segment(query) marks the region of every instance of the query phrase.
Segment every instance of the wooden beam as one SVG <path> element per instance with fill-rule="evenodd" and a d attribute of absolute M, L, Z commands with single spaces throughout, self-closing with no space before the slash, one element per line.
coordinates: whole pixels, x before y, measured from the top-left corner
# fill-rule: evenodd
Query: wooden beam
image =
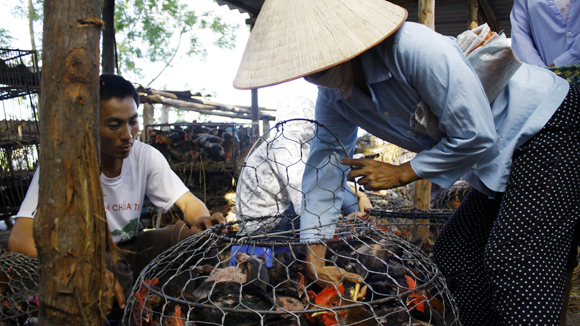
<path fill-rule="evenodd" d="M 475 28 L 479 25 L 478 20 L 478 0 L 468 0 L 467 3 L 468 11 L 467 24 L 467 28 L 471 30 Z"/>
<path fill-rule="evenodd" d="M 479 0 L 479 4 L 480 8 L 483 12 L 486 18 L 486 21 L 490 27 L 492 31 L 499 32 L 500 30 L 500 25 L 494 12 L 492 8 L 487 0 Z"/>

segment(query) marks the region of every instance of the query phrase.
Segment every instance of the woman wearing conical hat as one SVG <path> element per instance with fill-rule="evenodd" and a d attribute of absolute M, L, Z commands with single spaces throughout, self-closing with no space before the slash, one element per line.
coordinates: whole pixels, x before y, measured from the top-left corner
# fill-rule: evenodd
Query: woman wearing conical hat
<path fill-rule="evenodd" d="M 371 160 L 354 160 L 347 157 L 338 148 L 329 156 L 327 143 L 335 136 L 319 127 L 303 178 L 304 212 L 301 218 L 301 239 L 308 240 L 333 237 L 334 229 L 331 224 L 337 220 L 342 195 L 327 190 L 341 188 L 344 170 L 351 168 L 350 177 L 363 177 L 358 181 L 370 190 L 394 188 L 422 178 L 449 188 L 460 176 L 472 185 L 472 189 L 445 227 L 435 246 L 435 260 L 444 275 L 459 307 L 463 325 L 558 324 L 562 309 L 567 257 L 570 250 L 580 202 L 580 115 L 577 111 L 580 91 L 547 70 L 522 64 L 491 103 L 476 73 L 453 39 L 436 33 L 425 26 L 405 21 L 407 14 L 404 9 L 383 0 L 266 0 L 249 39 L 234 85 L 241 89 L 265 87 L 301 77 L 320 86 L 316 107 L 316 119 L 338 137 L 352 157 L 359 127 L 385 140 L 418 153 L 410 162 L 397 166 Z M 308 259 L 310 274 L 330 282 L 356 280 L 357 276 L 324 264 L 324 246 L 312 244 Z"/>

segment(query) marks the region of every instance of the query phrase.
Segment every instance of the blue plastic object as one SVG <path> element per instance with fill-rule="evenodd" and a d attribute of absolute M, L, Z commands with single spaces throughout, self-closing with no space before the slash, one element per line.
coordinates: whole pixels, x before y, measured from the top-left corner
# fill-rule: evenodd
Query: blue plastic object
<path fill-rule="evenodd" d="M 250 255 L 262 257 L 266 262 L 267 267 L 273 267 L 273 259 L 274 255 L 285 252 L 289 252 L 287 247 L 262 247 L 246 245 L 242 246 L 236 245 L 232 246 L 229 265 L 234 267 L 235 263 L 237 254 L 241 252 L 246 253 Z"/>

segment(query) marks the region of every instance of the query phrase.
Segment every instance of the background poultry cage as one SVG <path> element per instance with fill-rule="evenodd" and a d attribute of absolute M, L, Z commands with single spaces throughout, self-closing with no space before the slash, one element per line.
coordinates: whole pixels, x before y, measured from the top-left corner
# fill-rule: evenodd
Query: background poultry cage
<path fill-rule="evenodd" d="M 297 222 L 302 209 L 288 210 L 290 194 L 285 193 L 289 189 L 300 192 L 291 182 L 292 167 L 306 163 L 310 142 L 317 137 L 317 132 L 298 140 L 289 125 L 297 120 L 280 122 L 256 143 L 242 168 L 238 182 L 236 208 L 239 221 L 226 223 L 189 237 L 153 260 L 141 273 L 128 300 L 123 319 L 124 325 L 360 325 L 459 325 L 456 306 L 447 288 L 444 278 L 423 251 L 396 235 L 360 218 L 337 216 L 334 237 L 320 240 L 300 241 L 301 232 L 309 231 L 315 234 L 323 229 L 321 225 L 302 230 Z M 324 282 L 308 269 L 307 254 L 315 244 L 325 248 L 324 265 L 342 268 L 343 272 L 356 273 L 362 280 L 360 288 L 351 282 L 345 281 L 337 285 Z M 262 211 L 248 205 L 267 195 L 275 200 L 274 209 Z M 345 151 L 341 143 L 335 139 L 322 145 Z M 329 151 L 328 158 L 322 165 L 337 164 L 337 159 Z M 283 173 L 273 179 L 265 176 L 267 170 Z M 302 119 L 316 128 L 325 128 L 313 121 Z M 293 142 L 298 151 L 291 150 L 288 141 Z M 347 190 L 336 187 L 335 192 Z M 307 198 L 309 192 L 300 194 Z"/>
<path fill-rule="evenodd" d="M 39 305 L 39 299 L 38 295 L 39 287 L 39 280 L 37 259 L 26 256 L 18 253 L 0 250 L 0 325 L 4 326 L 37 325 L 37 321 Z"/>
<path fill-rule="evenodd" d="M 469 184 L 464 181 L 458 181 L 450 188 L 444 188 L 437 194 L 432 197 L 430 209 L 419 209 L 413 205 L 412 198 L 383 196 L 378 194 L 366 193 L 374 207 L 366 211 L 369 216 L 368 221 L 384 229 L 392 232 L 410 242 L 416 245 L 428 253 L 431 253 L 437 237 L 448 220 L 471 188 Z"/>
<path fill-rule="evenodd" d="M 38 163 L 39 126 L 38 121 L 38 96 L 40 89 L 40 73 L 38 67 L 36 53 L 32 51 L 5 49 L 0 49 L 0 186 L 0 219 L 4 219 L 9 223 L 8 217 L 17 212 L 24 197 Z"/>
<path fill-rule="evenodd" d="M 167 159 L 172 169 L 181 179 L 194 195 L 201 199 L 212 212 L 220 212 L 226 217 L 231 205 L 230 200 L 226 199 L 227 195 L 234 192 L 240 166 L 255 140 L 251 136 L 251 125 L 234 123 L 197 123 L 154 124 L 145 126 L 146 142 L 159 150 Z M 173 214 L 170 210 L 169 214 Z"/>

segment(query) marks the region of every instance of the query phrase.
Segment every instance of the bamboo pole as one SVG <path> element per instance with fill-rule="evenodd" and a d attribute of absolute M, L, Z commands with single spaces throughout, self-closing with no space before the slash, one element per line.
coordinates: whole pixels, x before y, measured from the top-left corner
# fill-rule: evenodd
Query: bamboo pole
<path fill-rule="evenodd" d="M 431 29 L 435 29 L 435 15 L 434 17 L 435 9 L 435 0 L 419 0 L 419 5 L 418 22 L 427 26 L 431 28 Z"/>
<path fill-rule="evenodd" d="M 199 100 L 205 103 L 203 104 L 174 99 L 165 98 L 159 95 L 149 95 L 141 98 L 142 103 L 155 103 L 167 105 L 183 110 L 187 110 L 207 114 L 226 117 L 244 119 L 252 119 L 252 117 L 249 110 L 230 105 L 221 104 L 205 100 Z M 269 114 L 260 113 L 259 120 L 275 120 L 275 117 Z M 215 112 L 217 111 L 226 111 L 224 112 Z"/>
<path fill-rule="evenodd" d="M 427 180 L 419 180 L 414 182 L 414 204 L 417 208 L 426 209 L 430 208 L 431 183 Z M 435 0 L 419 0 L 419 9 L 418 22 L 424 24 L 434 30 L 434 25 L 435 18 L 434 14 L 435 10 Z M 429 220 L 426 219 L 412 221 L 415 223 L 411 232 L 412 238 L 421 237 L 425 242 L 429 236 Z"/>

